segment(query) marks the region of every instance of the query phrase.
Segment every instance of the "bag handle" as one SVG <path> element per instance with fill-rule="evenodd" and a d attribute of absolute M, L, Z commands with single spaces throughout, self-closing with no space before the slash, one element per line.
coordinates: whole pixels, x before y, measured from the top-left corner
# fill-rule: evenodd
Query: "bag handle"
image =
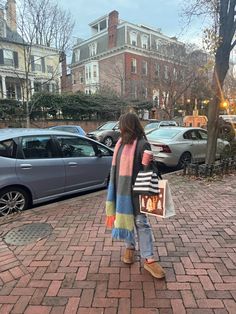
<path fill-rule="evenodd" d="M 150 166 L 153 171 L 157 174 L 158 178 L 162 180 L 162 178 L 161 173 L 157 167 L 155 162 L 153 161 L 151 161 Z"/>

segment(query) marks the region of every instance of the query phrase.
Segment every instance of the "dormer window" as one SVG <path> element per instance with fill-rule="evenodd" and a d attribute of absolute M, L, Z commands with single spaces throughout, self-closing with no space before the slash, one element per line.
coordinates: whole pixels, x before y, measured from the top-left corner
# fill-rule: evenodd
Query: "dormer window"
<path fill-rule="evenodd" d="M 144 49 L 148 49 L 148 36 L 146 35 L 142 35 L 141 38 L 141 42 L 143 50 Z"/>
<path fill-rule="evenodd" d="M 156 50 L 160 51 L 161 45 L 161 43 L 159 39 L 156 39 L 155 42 L 156 46 Z"/>
<path fill-rule="evenodd" d="M 90 44 L 89 47 L 89 56 L 91 57 L 97 54 L 97 42 L 94 42 Z"/>
<path fill-rule="evenodd" d="M 80 59 L 80 49 L 76 49 L 74 53 L 75 58 L 74 56 L 75 63 L 76 61 L 77 63 Z"/>
<path fill-rule="evenodd" d="M 130 41 L 131 45 L 136 46 L 137 46 L 137 33 L 135 31 L 131 31 L 130 34 Z"/>

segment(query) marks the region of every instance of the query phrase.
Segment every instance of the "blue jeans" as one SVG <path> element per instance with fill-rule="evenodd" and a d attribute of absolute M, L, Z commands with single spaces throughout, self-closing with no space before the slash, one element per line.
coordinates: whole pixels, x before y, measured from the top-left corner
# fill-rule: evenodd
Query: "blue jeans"
<path fill-rule="evenodd" d="M 153 258 L 153 242 L 151 228 L 149 223 L 145 214 L 139 214 L 135 216 L 135 228 L 137 233 L 138 239 L 139 244 L 140 254 L 142 258 Z M 125 239 L 125 244 L 126 248 L 133 249 L 135 249 L 135 239 L 133 242 L 129 242 Z"/>

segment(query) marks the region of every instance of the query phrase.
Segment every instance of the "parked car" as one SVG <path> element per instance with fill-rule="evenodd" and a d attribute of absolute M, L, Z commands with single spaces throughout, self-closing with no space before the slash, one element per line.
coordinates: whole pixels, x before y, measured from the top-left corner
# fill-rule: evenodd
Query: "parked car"
<path fill-rule="evenodd" d="M 5 215 L 15 210 L 23 210 L 29 207 L 33 204 L 36 204 L 69 194 L 105 187 L 108 183 L 113 151 L 104 145 L 86 137 L 65 132 L 46 129 L 1 129 L 0 136 L 0 215 Z"/>
<path fill-rule="evenodd" d="M 172 120 L 166 120 L 162 121 L 154 120 L 155 121 L 150 120 L 148 124 L 146 124 L 146 126 L 144 128 L 145 133 L 147 134 L 153 130 L 161 127 L 172 126 L 178 126 L 177 122 Z"/>
<path fill-rule="evenodd" d="M 86 133 L 81 126 L 77 125 L 57 125 L 59 126 L 54 126 L 49 128 L 49 129 L 62 131 L 72 133 L 81 135 L 85 136 L 86 134 Z"/>
<path fill-rule="evenodd" d="M 110 121 L 100 126 L 95 130 L 91 132 L 87 133 L 87 136 L 100 142 L 105 144 L 106 146 L 111 147 L 117 142 L 120 136 L 119 122 L 115 121 Z"/>
<path fill-rule="evenodd" d="M 174 167 L 183 168 L 184 164 L 193 161 L 198 162 L 202 162 L 205 160 L 207 141 L 207 131 L 201 128 L 187 127 L 166 127 L 153 130 L 146 136 L 151 145 L 152 150 L 154 155 L 154 160 L 169 167 Z M 230 146 L 229 142 L 221 139 L 217 139 L 217 159 L 222 154 L 227 154 L 230 150 Z"/>

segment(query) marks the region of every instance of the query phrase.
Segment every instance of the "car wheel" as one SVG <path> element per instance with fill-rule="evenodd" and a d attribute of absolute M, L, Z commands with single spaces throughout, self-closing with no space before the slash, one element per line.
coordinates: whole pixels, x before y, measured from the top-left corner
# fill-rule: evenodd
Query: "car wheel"
<path fill-rule="evenodd" d="M 14 211 L 21 211 L 27 209 L 30 203 L 30 199 L 28 193 L 24 190 L 20 188 L 16 187 L 8 187 L 10 188 L 6 188 L 1 191 L 0 192 L 0 216 L 5 216 L 9 214 Z"/>
<path fill-rule="evenodd" d="M 113 139 L 110 137 L 106 137 L 103 142 L 106 146 L 111 147 L 112 147 L 113 143 Z"/>
<path fill-rule="evenodd" d="M 191 153 L 187 152 L 184 152 L 181 156 L 178 163 L 177 168 L 180 169 L 184 168 L 185 165 L 190 163 L 192 158 Z"/>

